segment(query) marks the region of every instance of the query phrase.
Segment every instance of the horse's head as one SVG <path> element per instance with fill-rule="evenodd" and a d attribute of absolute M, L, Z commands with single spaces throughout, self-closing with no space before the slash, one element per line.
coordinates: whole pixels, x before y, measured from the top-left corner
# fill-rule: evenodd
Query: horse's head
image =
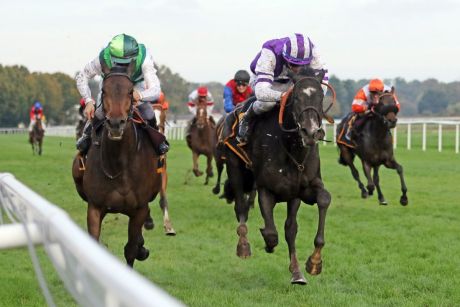
<path fill-rule="evenodd" d="M 196 114 L 196 124 L 197 128 L 201 130 L 202 129 L 207 125 L 208 118 L 207 113 L 207 102 L 205 101 L 200 101 L 197 103 Z"/>
<path fill-rule="evenodd" d="M 132 111 L 133 101 L 133 83 L 130 77 L 135 66 L 135 62 L 133 61 L 126 67 L 114 67 L 108 71 L 104 72 L 104 76 L 102 88 L 102 97 L 103 107 L 106 118 L 106 126 L 108 130 L 108 137 L 112 140 L 121 140 L 129 116 Z"/>
<path fill-rule="evenodd" d="M 383 121 L 386 126 L 390 129 L 396 127 L 397 119 L 397 115 L 398 111 L 399 111 L 394 93 L 395 91 L 393 86 L 390 91 L 386 91 L 379 96 L 379 100 L 378 104 L 374 108 L 374 113 L 378 115 Z"/>
<path fill-rule="evenodd" d="M 324 95 L 321 82 L 324 76 L 324 71 L 315 71 L 309 68 L 303 68 L 298 74 L 290 76 L 295 84 L 289 95 L 286 107 L 290 105 L 290 110 L 293 117 L 295 128 L 293 129 L 282 129 L 289 132 L 293 132 L 297 131 L 302 140 L 302 143 L 304 147 L 313 145 L 324 138 L 325 134 L 324 130 L 322 128 L 322 119 L 326 116 L 323 110 L 323 101 Z"/>

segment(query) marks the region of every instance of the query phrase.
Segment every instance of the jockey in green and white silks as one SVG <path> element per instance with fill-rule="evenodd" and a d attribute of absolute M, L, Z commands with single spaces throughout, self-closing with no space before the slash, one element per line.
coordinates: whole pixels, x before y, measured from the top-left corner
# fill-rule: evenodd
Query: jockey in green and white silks
<path fill-rule="evenodd" d="M 138 103 L 137 107 L 143 117 L 147 122 L 154 121 L 154 112 L 149 103 L 158 99 L 161 91 L 160 82 L 157 76 L 152 55 L 146 47 L 142 44 L 138 44 L 136 40 L 131 36 L 124 34 L 119 34 L 114 37 L 105 48 L 76 75 L 76 82 L 78 90 L 85 102 L 85 115 L 89 118 L 95 117 L 95 121 L 100 122 L 105 118 L 101 104 L 101 95 L 102 81 L 100 82 L 97 103 L 92 98 L 88 81 L 98 75 L 103 77 L 103 65 L 108 67 L 128 65 L 133 59 L 136 63 L 136 67 L 133 74 L 130 76 L 134 83 L 134 90 L 133 97 Z M 89 137 L 91 133 L 91 124 L 83 130 L 85 130 L 81 139 L 77 141 L 77 147 L 81 152 L 85 152 L 89 147 L 90 143 Z M 160 148 L 157 151 L 161 154 L 165 153 L 168 149 L 166 144 L 159 144 Z"/>

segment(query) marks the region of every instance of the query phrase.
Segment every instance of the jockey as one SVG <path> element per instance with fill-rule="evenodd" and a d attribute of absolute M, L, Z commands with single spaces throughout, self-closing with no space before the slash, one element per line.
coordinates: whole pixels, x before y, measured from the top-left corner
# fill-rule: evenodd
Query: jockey
<path fill-rule="evenodd" d="M 160 82 L 157 76 L 152 55 L 146 47 L 142 44 L 138 44 L 136 40 L 131 36 L 124 34 L 119 34 L 114 37 L 105 48 L 76 75 L 77 88 L 85 102 L 85 108 L 84 112 L 88 119 L 93 119 L 92 121 L 88 120 L 82 136 L 77 142 L 77 148 L 82 154 L 86 154 L 91 143 L 90 137 L 93 125 L 97 129 L 102 123 L 105 117 L 101 103 L 101 92 L 99 91 L 97 103 L 92 99 L 90 89 L 87 81 L 97 75 L 103 76 L 102 67 L 127 66 L 132 61 L 136 61 L 136 68 L 131 77 L 134 83 L 134 88 L 133 97 L 136 106 L 144 120 L 151 126 L 155 126 L 155 117 L 150 102 L 158 99 L 160 92 Z M 156 151 L 160 155 L 164 154 L 170 149 L 166 140 L 159 144 L 153 143 Z M 102 88 L 102 80 L 99 87 Z"/>
<path fill-rule="evenodd" d="M 293 84 L 288 76 L 289 70 L 292 73 L 298 73 L 302 66 L 307 65 L 315 71 L 324 70 L 325 74 L 323 79 L 323 83 L 328 83 L 328 75 L 327 70 L 321 60 L 317 48 L 308 37 L 301 34 L 295 34 L 288 37 L 270 40 L 264 43 L 261 50 L 252 62 L 250 66 L 251 70 L 255 75 L 253 87 L 257 99 L 248 109 L 240 122 L 238 136 L 238 140 L 242 143 L 246 143 L 249 136 L 249 122 L 257 115 L 271 110 L 286 92 Z M 323 84 L 323 90 L 326 94 L 327 87 Z"/>
<path fill-rule="evenodd" d="M 236 73 L 233 79 L 229 81 L 224 88 L 223 99 L 224 97 L 224 106 L 225 112 L 229 113 L 233 111 L 236 105 L 246 100 L 252 93 L 252 89 L 249 85 L 250 75 L 246 70 L 240 70 L 236 72 Z"/>
<path fill-rule="evenodd" d="M 43 113 L 43 109 L 41 104 L 39 101 L 35 101 L 30 111 L 30 125 L 29 123 L 28 131 L 31 132 L 36 121 L 36 119 L 40 119 L 42 122 L 42 127 L 44 131 L 45 129 L 45 117 Z"/>
<path fill-rule="evenodd" d="M 385 85 L 383 81 L 379 79 L 372 79 L 369 83 L 360 89 L 357 92 L 352 103 L 352 114 L 350 117 L 348 124 L 348 130 L 345 136 L 350 141 L 353 125 L 357 117 L 362 117 L 372 112 L 372 108 L 378 103 L 380 95 L 386 91 L 391 91 L 391 86 Z M 400 106 L 399 102 L 395 96 L 396 100 L 396 104 L 399 110 Z"/>
<path fill-rule="evenodd" d="M 196 118 L 196 113 L 198 103 L 206 103 L 207 107 L 207 113 L 212 123 L 215 123 L 211 115 L 214 106 L 214 102 L 213 98 L 211 94 L 205 86 L 201 86 L 196 89 L 189 94 L 189 100 L 187 103 L 189 110 L 194 116 L 187 124 L 186 131 L 186 136 L 190 135 L 190 129 Z"/>

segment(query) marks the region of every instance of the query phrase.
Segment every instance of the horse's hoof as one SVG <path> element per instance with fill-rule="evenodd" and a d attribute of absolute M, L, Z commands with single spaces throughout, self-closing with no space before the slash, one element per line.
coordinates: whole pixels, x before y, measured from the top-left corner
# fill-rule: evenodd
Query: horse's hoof
<path fill-rule="evenodd" d="M 193 170 L 194 175 L 197 177 L 204 175 L 202 174 L 204 173 L 198 170 Z"/>
<path fill-rule="evenodd" d="M 318 275 L 321 273 L 322 269 L 322 261 L 321 261 L 318 263 L 314 264 L 311 259 L 311 255 L 307 260 L 306 265 L 306 271 L 311 275 Z"/>
<path fill-rule="evenodd" d="M 214 177 L 214 175 L 212 171 L 208 174 L 209 179 L 210 178 Z"/>
<path fill-rule="evenodd" d="M 251 251 L 250 244 L 249 242 L 245 242 L 237 245 L 237 256 L 243 259 L 245 259 L 251 256 Z"/>
<path fill-rule="evenodd" d="M 153 220 L 148 220 L 144 222 L 144 228 L 147 230 L 152 230 L 154 228 L 154 224 Z"/>
<path fill-rule="evenodd" d="M 301 272 L 294 272 L 293 274 L 292 272 L 291 284 L 306 285 L 307 283 L 307 281 Z"/>
<path fill-rule="evenodd" d="M 213 194 L 217 195 L 218 194 L 220 193 L 220 186 L 215 186 L 212 190 Z"/>
<path fill-rule="evenodd" d="M 265 229 L 260 229 L 260 230 L 265 242 L 265 251 L 268 253 L 272 253 L 274 252 L 274 248 L 278 245 L 278 234 L 275 232 L 266 232 Z"/>
<path fill-rule="evenodd" d="M 274 251 L 274 247 L 265 246 L 265 251 L 268 253 L 273 253 Z"/>
<path fill-rule="evenodd" d="M 408 200 L 407 196 L 401 196 L 400 200 L 400 204 L 403 206 L 409 205 L 408 204 Z"/>
<path fill-rule="evenodd" d="M 149 256 L 149 250 L 144 247 L 140 247 L 136 256 L 136 258 L 137 260 L 142 261 L 146 260 Z"/>
<path fill-rule="evenodd" d="M 380 205 L 384 205 L 385 206 L 389 204 L 387 202 L 384 198 L 383 200 L 379 200 L 379 203 Z"/>
<path fill-rule="evenodd" d="M 362 191 L 361 193 L 361 197 L 364 199 L 368 198 L 368 196 L 369 196 L 367 191 Z"/>
<path fill-rule="evenodd" d="M 170 236 L 175 236 L 176 234 L 175 230 L 172 228 L 166 229 L 165 227 L 165 235 Z"/>

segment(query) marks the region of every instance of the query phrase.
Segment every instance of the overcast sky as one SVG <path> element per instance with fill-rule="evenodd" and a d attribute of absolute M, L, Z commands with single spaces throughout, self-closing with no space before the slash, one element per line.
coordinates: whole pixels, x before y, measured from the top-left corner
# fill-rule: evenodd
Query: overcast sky
<path fill-rule="evenodd" d="M 0 0 L 0 64 L 7 65 L 19 64 L 28 67 L 30 71 L 49 72 L 64 72 L 72 75 L 97 55 L 113 36 L 120 33 L 130 34 L 150 49 L 157 63 L 166 65 L 189 81 L 197 82 L 218 81 L 223 83 L 229 81 L 237 69 L 246 69 L 265 41 L 274 38 L 287 36 L 295 32 L 307 34 L 318 48 L 323 60 L 331 73 L 342 79 L 348 78 L 355 79 L 378 77 L 385 78 L 402 77 L 408 80 L 434 78 L 447 82 L 460 81 L 460 0 L 316 0 L 220 0 L 81 0 L 77 1 L 55 0 L 14 1 Z"/>

